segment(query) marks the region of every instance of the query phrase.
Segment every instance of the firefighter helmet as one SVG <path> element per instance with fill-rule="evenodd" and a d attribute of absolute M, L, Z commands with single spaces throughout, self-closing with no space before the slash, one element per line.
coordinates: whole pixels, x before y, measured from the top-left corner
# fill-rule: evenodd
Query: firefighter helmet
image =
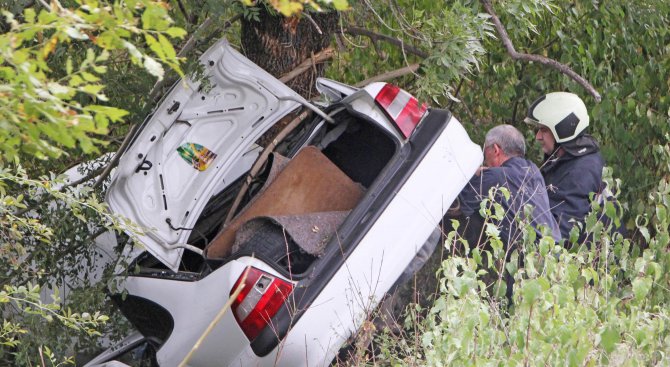
<path fill-rule="evenodd" d="M 566 92 L 553 92 L 545 95 L 537 99 L 529 108 L 527 116 L 524 121 L 530 124 L 544 126 L 550 129 L 557 143 L 563 143 L 574 139 L 579 136 L 589 125 L 589 119 L 588 112 L 584 103 L 578 95 Z"/>

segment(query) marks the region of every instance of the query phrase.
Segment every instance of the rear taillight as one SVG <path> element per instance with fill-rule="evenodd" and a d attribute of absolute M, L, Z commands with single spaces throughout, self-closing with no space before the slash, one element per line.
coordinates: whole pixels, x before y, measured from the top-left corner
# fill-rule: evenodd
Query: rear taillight
<path fill-rule="evenodd" d="M 427 109 L 427 104 L 421 104 L 410 94 L 396 86 L 389 84 L 385 84 L 377 94 L 375 99 L 388 114 L 394 122 L 405 138 L 408 138 L 419 122 L 421 118 Z"/>
<path fill-rule="evenodd" d="M 269 324 L 271 319 L 285 302 L 293 288 L 292 284 L 279 278 L 252 267 L 248 267 L 237 281 L 231 292 L 231 297 L 240 286 L 245 285 L 232 303 L 232 310 L 235 318 L 246 336 L 251 340 L 255 339 L 262 330 Z"/>

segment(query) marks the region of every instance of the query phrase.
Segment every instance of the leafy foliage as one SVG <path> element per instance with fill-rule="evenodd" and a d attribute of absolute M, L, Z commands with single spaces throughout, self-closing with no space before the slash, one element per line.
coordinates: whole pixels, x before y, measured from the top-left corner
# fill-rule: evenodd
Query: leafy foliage
<path fill-rule="evenodd" d="M 487 231 L 489 245 L 480 248 L 458 245 L 463 241 L 455 231 L 449 234 L 445 244 L 446 248 L 457 247 L 465 252 L 444 260 L 438 272 L 440 286 L 433 305 L 429 310 L 413 309 L 406 322 L 406 331 L 412 334 L 399 343 L 391 333 L 380 337 L 380 353 L 374 358 L 377 363 L 397 365 L 423 365 L 436 366 L 448 364 L 469 365 L 662 365 L 669 363 L 665 352 L 670 346 L 670 329 L 667 322 L 668 318 L 670 259 L 667 252 L 668 234 L 668 186 L 665 182 L 654 197 L 660 214 L 653 221 L 657 236 L 649 238 L 648 248 L 641 249 L 614 231 L 597 203 L 586 223 L 592 240 L 584 243 L 572 243 L 570 250 L 554 242 L 553 238 L 546 235 L 536 240 L 534 236 L 526 236 L 507 261 L 504 252 L 496 251 L 494 231 Z M 515 280 L 513 297 L 509 300 L 497 288 L 504 285 L 502 274 L 505 270 L 513 274 Z M 489 224 L 495 219 L 499 204 L 488 201 L 483 205 Z M 525 232 L 531 233 L 535 231 L 526 223 Z M 523 266 L 518 266 L 522 256 Z"/>
<path fill-rule="evenodd" d="M 180 71 L 174 49 L 167 37 L 184 37 L 184 31 L 172 26 L 165 7 L 150 1 L 134 1 L 110 6 L 99 6 L 94 2 L 80 2 L 75 10 L 65 8 L 53 1 L 51 11 L 43 10 L 39 12 L 27 7 L 20 18 L 7 11 L 2 12 L 10 31 L 0 35 L 0 90 L 2 94 L 0 105 L 0 120 L 3 124 L 0 136 L 0 145 L 5 163 L 19 158 L 18 149 L 40 158 L 55 157 L 63 153 L 63 148 L 80 147 L 86 154 L 104 142 L 90 135 L 107 133 L 109 122 L 119 122 L 127 113 L 121 109 L 98 104 L 107 101 L 100 78 L 107 70 L 104 64 L 113 52 L 127 52 L 134 63 L 142 65 L 156 77 L 162 78 L 164 72 L 160 62 L 131 43 L 133 37 L 142 36 L 157 59 Z M 73 41 L 89 44 L 82 61 L 70 57 L 66 58 L 64 74 L 53 74 L 49 59 L 59 47 L 67 48 Z"/>
<path fill-rule="evenodd" d="M 108 318 L 98 311 L 86 312 L 85 307 L 100 308 L 104 300 L 104 296 L 101 270 L 97 275 L 90 273 L 92 269 L 102 267 L 96 262 L 100 256 L 95 245 L 96 238 L 107 229 L 126 229 L 140 233 L 138 228 L 124 218 L 110 214 L 89 187 L 72 188 L 65 186 L 65 176 L 42 177 L 38 179 L 30 179 L 24 170 L 18 168 L 13 171 L 6 169 L 0 170 L 0 189 L 3 201 L 0 207 L 0 223 L 3 229 L 0 233 L 0 264 L 5 271 L 0 277 L 4 290 L 0 292 L 0 303 L 4 311 L 4 322 L 14 331 L 4 333 L 0 342 L 10 348 L 0 353 L 5 354 L 10 350 L 14 352 L 15 363 L 26 364 L 37 357 L 36 347 L 47 344 L 56 356 L 66 356 L 74 338 L 79 335 L 89 339 L 99 334 L 95 328 L 102 326 Z M 67 304 L 59 295 L 59 289 L 68 289 Z M 21 192 L 27 196 L 12 196 L 9 192 Z M 79 291 L 89 295 L 82 300 L 78 295 Z M 95 295 L 89 292 L 99 287 Z M 41 330 L 39 333 L 27 331 Z M 25 215 L 19 212 L 28 210 Z"/>
<path fill-rule="evenodd" d="M 108 229 L 138 231 L 133 225 L 123 218 L 110 214 L 99 198 L 101 186 L 90 181 L 86 186 L 70 187 L 65 177 L 47 173 L 35 178 L 20 163 L 42 160 L 44 168 L 30 170 L 37 172 L 60 166 L 44 160 L 74 153 L 93 153 L 106 144 L 104 138 L 112 124 L 122 122 L 129 112 L 110 104 L 106 95 L 104 78 L 110 64 L 122 57 L 160 79 L 166 66 L 182 74 L 171 39 L 183 38 L 185 31 L 173 25 L 165 3 L 145 0 L 113 2 L 73 1 L 71 9 L 54 0 L 37 8 L 27 7 L 20 12 L 2 11 L 0 43 L 0 153 L 0 262 L 3 272 L 0 276 L 0 305 L 3 316 L 3 326 L 0 332 L 0 357 L 7 363 L 21 365 L 72 363 L 72 347 L 77 337 L 88 339 L 101 334 L 97 331 L 109 318 L 99 311 L 83 311 L 88 307 L 101 310 L 103 292 L 80 299 L 76 293 L 90 291 L 91 287 L 102 279 L 89 273 L 98 256 L 93 245 L 96 238 Z M 59 289 L 68 289 L 69 301 L 59 298 Z"/>
<path fill-rule="evenodd" d="M 417 49 L 420 55 L 385 41 L 367 36 L 343 37 L 349 51 L 340 55 L 328 73 L 329 77 L 351 83 L 418 62 L 421 66 L 418 71 L 394 81 L 435 106 L 451 108 L 463 122 L 472 124 L 471 135 L 477 137 L 492 124 L 509 123 L 529 132 L 522 121 L 528 107 L 535 98 L 550 91 L 565 90 L 580 94 L 586 101 L 591 117 L 590 132 L 600 141 L 605 159 L 617 175 L 626 174 L 621 199 L 630 211 L 624 220 L 629 228 L 634 228 L 633 218 L 638 214 L 652 215 L 654 210 L 646 196 L 656 186 L 658 178 L 668 176 L 670 105 L 667 94 L 670 89 L 669 9 L 667 1 L 657 0 L 638 2 L 623 1 L 511 0 L 495 2 L 495 9 L 518 51 L 546 56 L 567 65 L 590 81 L 602 94 L 602 102 L 596 103 L 570 78 L 542 65 L 512 60 L 491 27 L 479 1 L 456 0 L 440 3 L 427 1 L 367 2 L 353 4 L 354 11 L 346 14 L 346 23 L 369 29 Z M 543 157 L 536 146 L 533 153 L 539 162 Z"/>
<path fill-rule="evenodd" d="M 399 68 L 418 61 L 422 64 L 420 70 L 405 81 L 395 81 L 425 100 L 431 100 L 437 105 L 454 98 L 455 86 L 461 78 L 477 71 L 480 66 L 480 60 L 485 53 L 482 40 L 493 36 L 492 28 L 487 15 L 480 13 L 475 5 L 468 1 L 451 1 L 446 4 L 429 1 L 391 2 L 365 2 L 353 5 L 355 10 L 346 14 L 348 23 L 366 28 L 384 36 L 396 39 L 398 43 L 416 48 L 419 52 L 412 52 L 402 47 L 365 36 L 360 36 L 351 39 L 347 37 L 350 52 L 340 56 L 335 68 L 329 71 L 331 78 L 347 81 L 353 84 L 378 74 L 380 70 L 391 71 L 388 69 Z M 371 56 L 369 50 L 374 50 L 375 54 Z"/>

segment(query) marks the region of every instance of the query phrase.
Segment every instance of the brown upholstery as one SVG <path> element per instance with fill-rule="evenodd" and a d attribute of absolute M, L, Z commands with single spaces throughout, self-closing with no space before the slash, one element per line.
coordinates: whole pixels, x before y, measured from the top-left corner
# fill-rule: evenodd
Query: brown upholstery
<path fill-rule="evenodd" d="M 207 247 L 205 255 L 209 258 L 220 258 L 229 255 L 235 239 L 235 235 L 240 226 L 250 219 L 260 216 L 273 216 L 335 211 L 346 211 L 354 208 L 364 193 L 362 186 L 354 182 L 316 148 L 311 146 L 302 149 L 287 165 L 278 175 L 274 181 L 246 208 L 223 229 Z"/>

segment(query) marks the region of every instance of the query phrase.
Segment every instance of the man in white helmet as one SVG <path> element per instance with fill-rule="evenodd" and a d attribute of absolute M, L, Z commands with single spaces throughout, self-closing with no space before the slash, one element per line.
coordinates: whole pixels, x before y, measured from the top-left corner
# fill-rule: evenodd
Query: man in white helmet
<path fill-rule="evenodd" d="M 602 183 L 602 173 L 604 162 L 599 150 L 599 145 L 592 136 L 585 133 L 589 123 L 589 115 L 584 103 L 576 94 L 564 92 L 553 92 L 538 98 L 529 108 L 525 122 L 533 125 L 537 128 L 535 138 L 541 145 L 544 153 L 544 161 L 540 168 L 546 184 L 552 213 L 559 225 L 562 237 L 568 239 L 570 231 L 574 224 L 572 220 L 583 223 L 585 217 L 590 210 L 590 194 L 600 192 Z M 584 238 L 583 232 L 579 238 L 580 243 Z"/>

